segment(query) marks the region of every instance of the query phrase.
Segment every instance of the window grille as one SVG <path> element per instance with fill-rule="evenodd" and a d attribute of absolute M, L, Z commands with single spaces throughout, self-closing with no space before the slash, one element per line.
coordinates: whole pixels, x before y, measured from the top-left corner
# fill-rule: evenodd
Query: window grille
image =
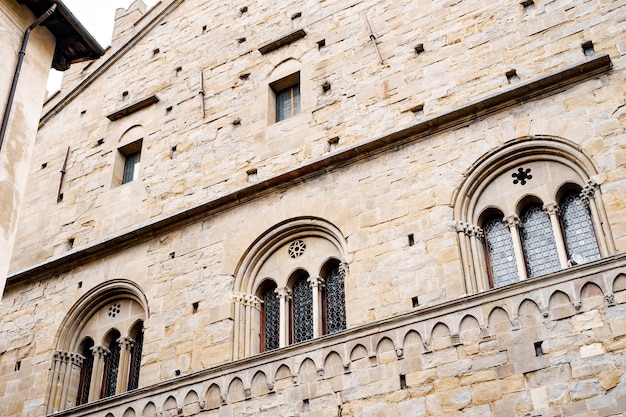
<path fill-rule="evenodd" d="M 305 341 L 313 338 L 313 309 L 312 290 L 308 282 L 307 276 L 303 276 L 296 281 L 293 287 L 293 335 L 294 343 Z"/>
<path fill-rule="evenodd" d="M 328 273 L 326 280 L 326 319 L 327 333 L 330 334 L 346 329 L 345 293 L 344 285 L 345 271 L 339 266 Z"/>
<path fill-rule="evenodd" d="M 539 203 L 532 203 L 525 207 L 520 216 L 521 224 L 520 231 L 520 235 L 529 278 L 533 278 L 539 276 L 558 271 L 560 267 L 558 255 L 551 223 L 548 215 Z"/>
<path fill-rule="evenodd" d="M 132 359 L 130 371 L 129 380 L 128 390 L 132 390 L 138 388 L 139 384 L 139 377 L 141 361 L 142 350 L 143 344 L 143 328 L 140 328 L 135 338 L 135 343 L 132 350 Z"/>
<path fill-rule="evenodd" d="M 519 280 L 511 235 L 510 231 L 503 218 L 496 218 L 489 219 L 485 224 L 484 230 L 492 281 L 495 288 L 513 283 Z"/>
<path fill-rule="evenodd" d="M 88 340 L 83 346 L 83 349 L 81 349 L 81 353 L 85 358 L 82 369 L 81 368 L 80 383 L 77 401 L 77 405 L 84 404 L 88 402 L 89 398 L 89 394 L 91 378 L 93 370 L 94 357 L 90 349 L 94 346 L 94 342 L 92 340 Z"/>
<path fill-rule="evenodd" d="M 276 293 L 275 295 L 276 286 L 271 286 L 262 294 L 263 302 L 262 312 L 263 316 L 264 350 L 267 351 L 279 348 L 280 326 L 280 303 Z"/>
<path fill-rule="evenodd" d="M 580 255 L 587 262 L 600 259 L 600 255 L 595 233 L 590 212 L 588 208 L 582 200 L 579 193 L 574 191 L 569 193 L 562 198 L 560 206 L 561 217 L 563 226 L 564 237 L 567 249 L 569 259 L 573 259 L 575 255 Z"/>
<path fill-rule="evenodd" d="M 105 376 L 105 380 L 104 393 L 103 397 L 108 397 L 116 394 L 117 379 L 119 368 L 120 346 L 117 340 L 119 333 L 117 337 L 114 337 L 109 346 L 110 351 L 107 357 L 107 363 Z"/>

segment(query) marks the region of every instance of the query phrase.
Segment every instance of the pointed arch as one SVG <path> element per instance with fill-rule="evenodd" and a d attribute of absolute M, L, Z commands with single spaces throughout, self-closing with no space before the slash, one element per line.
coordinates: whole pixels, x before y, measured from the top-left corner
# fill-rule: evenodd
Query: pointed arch
<path fill-rule="evenodd" d="M 268 381 L 266 375 L 263 371 L 259 370 L 255 374 L 252 379 L 251 384 L 251 395 L 254 399 L 260 397 L 269 393 Z"/>
<path fill-rule="evenodd" d="M 206 410 L 210 410 L 219 408 L 222 404 L 222 397 L 220 387 L 213 382 L 207 390 L 205 398 L 206 398 Z"/>

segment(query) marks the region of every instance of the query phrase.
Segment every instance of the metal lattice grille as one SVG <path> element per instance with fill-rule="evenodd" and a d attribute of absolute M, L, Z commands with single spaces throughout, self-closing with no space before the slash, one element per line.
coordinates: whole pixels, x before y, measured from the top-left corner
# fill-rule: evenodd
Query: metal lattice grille
<path fill-rule="evenodd" d="M 263 310 L 264 318 L 263 316 L 265 330 L 264 335 L 264 350 L 267 351 L 279 348 L 280 324 L 280 303 L 275 291 L 276 287 L 274 286 L 266 290 L 263 294 L 263 300 L 264 306 Z"/>
<path fill-rule="evenodd" d="M 486 222 L 484 230 L 491 269 L 491 273 L 494 287 L 499 287 L 513 283 L 519 280 L 511 235 L 509 229 L 502 218 L 493 218 Z"/>
<path fill-rule="evenodd" d="M 568 252 L 568 257 L 571 259 L 577 254 L 582 256 L 585 262 L 589 262 L 599 259 L 600 255 L 591 217 L 589 210 L 585 205 L 577 192 L 571 192 L 564 197 L 561 201 L 560 208 L 565 239 Z"/>
<path fill-rule="evenodd" d="M 107 367 L 105 383 L 104 397 L 115 395 L 116 391 L 117 379 L 119 368 L 120 347 L 115 337 L 111 342 L 109 346 L 110 353 L 107 357 Z"/>
<path fill-rule="evenodd" d="M 535 203 L 527 206 L 522 212 L 520 216 L 521 223 L 520 234 L 529 278 L 532 278 L 560 270 L 560 266 L 553 232 L 548 214 L 544 212 L 541 205 Z"/>
<path fill-rule="evenodd" d="M 308 340 L 313 338 L 313 313 L 312 290 L 307 280 L 307 277 L 302 277 L 295 282 L 293 289 L 293 309 L 294 313 L 293 317 L 294 329 L 294 343 Z"/>
<path fill-rule="evenodd" d="M 89 398 L 89 394 L 91 378 L 92 377 L 94 358 L 93 353 L 88 349 L 94 345 L 92 341 L 84 351 L 83 355 L 85 358 L 81 372 L 81 391 L 79 394 L 78 405 L 87 403 Z"/>
<path fill-rule="evenodd" d="M 327 333 L 334 333 L 346 329 L 346 316 L 345 301 L 344 278 L 345 274 L 337 267 L 330 272 L 326 278 L 326 295 L 327 315 L 326 319 L 327 325 Z"/>
<path fill-rule="evenodd" d="M 134 347 L 133 346 L 131 368 L 130 372 L 128 389 L 131 390 L 138 388 L 142 352 L 143 340 L 143 331 L 144 330 L 140 329 L 137 334 Z"/>

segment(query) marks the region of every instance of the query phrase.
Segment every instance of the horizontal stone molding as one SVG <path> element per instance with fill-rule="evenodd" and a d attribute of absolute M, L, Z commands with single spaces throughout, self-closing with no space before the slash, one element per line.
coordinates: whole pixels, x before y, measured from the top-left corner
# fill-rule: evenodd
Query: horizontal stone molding
<path fill-rule="evenodd" d="M 466 124 L 523 102 L 570 88 L 577 83 L 609 71 L 613 67 L 609 55 L 600 54 L 582 62 L 561 69 L 529 81 L 523 82 L 442 113 L 426 118 L 415 124 L 399 130 L 335 152 L 318 159 L 255 183 L 246 186 L 187 209 L 161 218 L 132 230 L 77 248 L 66 254 L 10 275 L 7 280 L 7 287 L 22 282 L 38 279 L 63 272 L 111 254 L 128 247 L 149 240 L 154 236 L 197 221 L 207 216 L 260 197 L 280 188 L 296 186 L 303 181 L 326 174 L 330 171 L 373 156 L 393 148 L 407 144 L 460 125 Z"/>

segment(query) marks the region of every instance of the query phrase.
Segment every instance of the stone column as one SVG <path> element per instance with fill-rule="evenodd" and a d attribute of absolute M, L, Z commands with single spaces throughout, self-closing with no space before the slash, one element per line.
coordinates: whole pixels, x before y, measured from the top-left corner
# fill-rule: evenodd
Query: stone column
<path fill-rule="evenodd" d="M 550 219 L 560 264 L 561 269 L 564 269 L 568 267 L 568 258 L 564 242 L 561 226 L 559 219 L 559 207 L 554 203 L 544 205 L 543 210 L 548 214 Z"/>
<path fill-rule="evenodd" d="M 279 347 L 283 347 L 289 345 L 288 335 L 289 337 L 289 322 L 288 311 L 289 304 L 288 304 L 291 299 L 291 290 L 285 286 L 281 288 L 277 288 L 275 291 L 280 301 L 279 308 L 280 323 L 279 342 Z"/>
<path fill-rule="evenodd" d="M 506 223 L 510 230 L 518 274 L 519 280 L 527 280 L 527 275 L 519 231 L 519 227 L 520 221 L 517 215 L 512 215 L 505 218 Z"/>
<path fill-rule="evenodd" d="M 46 414 L 52 414 L 55 412 L 60 411 L 60 403 L 62 388 L 62 382 L 64 378 L 64 375 L 62 371 L 63 365 L 63 357 L 66 352 L 55 351 L 53 355 L 52 376 L 51 374 L 50 385 L 48 395 L 48 402 L 46 412 Z"/>
<path fill-rule="evenodd" d="M 473 261 L 473 251 L 468 249 L 468 243 L 471 245 L 468 241 L 469 237 L 467 232 L 469 226 L 466 222 L 457 221 L 454 225 L 455 231 L 457 232 L 460 246 L 461 255 L 462 259 L 461 258 L 465 280 L 465 290 L 467 294 L 474 293 L 477 291 L 476 284 L 476 276 L 471 272 L 475 271 L 471 264 Z"/>
<path fill-rule="evenodd" d="M 473 269 L 475 278 L 473 285 L 473 290 L 480 292 L 485 291 L 488 287 L 487 267 L 484 261 L 485 257 L 483 251 L 483 245 L 484 233 L 481 227 L 473 225 L 468 225 L 467 232 L 470 239 Z"/>
<path fill-rule="evenodd" d="M 80 377 L 83 364 L 85 358 L 81 355 L 77 353 L 64 353 L 64 360 L 66 363 L 66 373 L 63 382 L 63 389 L 61 395 L 61 409 L 67 409 L 75 405 L 76 395 L 80 381 Z"/>
<path fill-rule="evenodd" d="M 128 387 L 128 378 L 131 364 L 130 363 L 132 356 L 132 349 L 135 344 L 135 341 L 129 337 L 123 336 L 116 340 L 120 347 L 120 353 L 119 364 L 116 388 L 116 395 L 127 391 Z"/>
<path fill-rule="evenodd" d="M 102 346 L 92 346 L 91 351 L 94 357 L 92 374 L 90 383 L 89 402 L 94 401 L 101 398 L 101 391 L 103 382 L 105 363 L 106 356 L 110 353 L 109 349 Z"/>
<path fill-rule="evenodd" d="M 324 280 L 320 277 L 309 277 L 307 280 L 312 290 L 313 314 L 313 336 L 314 338 L 318 337 L 322 335 L 322 291 L 324 284 Z"/>
<path fill-rule="evenodd" d="M 580 196 L 582 201 L 589 209 L 593 224 L 597 242 L 601 257 L 605 257 L 610 256 L 611 252 L 616 250 L 612 246 L 613 243 L 609 233 L 607 233 L 603 226 L 608 224 L 608 220 L 606 218 L 606 213 L 598 207 L 595 196 L 599 191 L 599 184 L 590 178 L 581 191 Z M 608 240 L 609 245 L 606 244 Z M 607 239 L 604 238 L 606 235 Z"/>

